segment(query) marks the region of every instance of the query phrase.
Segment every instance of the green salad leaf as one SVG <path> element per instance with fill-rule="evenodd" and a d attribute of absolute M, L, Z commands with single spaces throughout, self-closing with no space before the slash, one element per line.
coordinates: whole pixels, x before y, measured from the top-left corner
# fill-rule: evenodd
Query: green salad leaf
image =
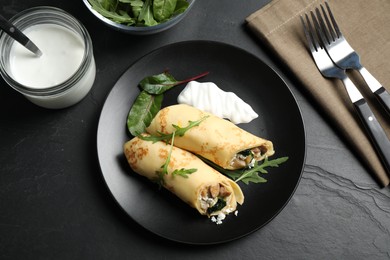
<path fill-rule="evenodd" d="M 105 17 L 117 23 L 124 24 L 130 26 L 153 26 L 162 23 L 183 12 L 188 8 L 189 4 L 186 0 L 88 0 L 92 7 L 92 8 Z"/>
<path fill-rule="evenodd" d="M 133 136 L 137 136 L 143 133 L 145 129 L 151 122 L 160 109 L 162 104 L 163 96 L 162 94 L 158 95 L 151 95 L 145 91 L 141 91 L 137 97 L 128 115 L 127 122 L 127 126 L 129 131 Z"/>
<path fill-rule="evenodd" d="M 158 24 L 158 22 L 154 19 L 152 5 L 153 5 L 153 1 L 151 0 L 146 0 L 143 5 L 138 17 L 138 21 L 139 23 L 143 23 L 146 26 L 153 26 Z"/>
<path fill-rule="evenodd" d="M 167 72 L 165 72 L 160 74 L 149 76 L 141 80 L 139 84 L 142 90 L 134 102 L 129 112 L 127 119 L 127 127 L 129 131 L 133 136 L 137 136 L 143 133 L 146 127 L 150 125 L 151 122 L 161 107 L 163 98 L 163 93 L 173 87 L 204 76 L 208 74 L 208 72 L 203 73 L 199 75 L 182 81 L 178 81 L 171 75 Z M 180 131 L 178 134 L 180 135 Z"/>
<path fill-rule="evenodd" d="M 186 83 L 190 81 L 196 80 L 207 75 L 208 73 L 209 72 L 205 72 L 193 77 L 183 80 L 179 81 L 175 79 L 172 75 L 167 72 L 163 72 L 163 73 L 146 77 L 140 82 L 140 87 L 144 90 L 150 94 L 161 94 L 170 89 L 178 85 Z"/>
<path fill-rule="evenodd" d="M 88 0 L 92 7 L 92 8 L 105 17 L 117 23 L 129 25 L 133 25 L 136 23 L 137 19 L 129 15 L 126 9 L 119 8 L 117 7 L 121 4 L 116 0 Z"/>
<path fill-rule="evenodd" d="M 163 72 L 163 73 L 146 77 L 139 83 L 141 88 L 145 91 L 151 94 L 160 94 L 166 91 L 175 86 L 178 82 L 172 75 L 167 72 Z"/>
<path fill-rule="evenodd" d="M 168 20 L 172 15 L 175 11 L 177 0 L 154 0 L 153 3 L 153 14 L 155 19 L 160 22 L 163 21 Z"/>

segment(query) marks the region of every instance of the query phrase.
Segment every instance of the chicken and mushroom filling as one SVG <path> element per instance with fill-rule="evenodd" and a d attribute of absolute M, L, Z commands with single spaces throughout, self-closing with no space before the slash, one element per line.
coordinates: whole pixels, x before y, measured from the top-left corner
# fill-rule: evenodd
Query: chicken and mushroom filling
<path fill-rule="evenodd" d="M 217 185 L 211 185 L 206 187 L 201 191 L 199 201 L 200 199 L 200 207 L 210 215 L 211 214 L 218 211 L 222 210 L 226 205 L 226 198 L 231 195 L 231 191 L 230 191 L 224 186 L 220 184 L 215 184 Z"/>
<path fill-rule="evenodd" d="M 238 153 L 235 156 L 231 161 L 231 166 L 236 169 L 243 168 L 250 168 L 254 167 L 255 162 L 263 159 L 266 152 L 267 152 L 267 148 L 263 146 L 259 146 L 254 148 L 245 150 Z"/>

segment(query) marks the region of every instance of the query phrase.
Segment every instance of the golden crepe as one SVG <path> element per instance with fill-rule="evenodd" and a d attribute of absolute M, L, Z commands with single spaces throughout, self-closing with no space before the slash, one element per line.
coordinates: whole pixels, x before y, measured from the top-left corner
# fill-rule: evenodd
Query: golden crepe
<path fill-rule="evenodd" d="M 136 137 L 124 144 L 124 153 L 131 168 L 135 172 L 153 181 L 159 181 L 159 183 L 193 208 L 197 209 L 200 214 L 210 216 L 217 215 L 221 213 L 228 214 L 235 211 L 238 203 L 241 204 L 244 202 L 244 196 L 239 186 L 233 181 L 215 170 L 206 164 L 196 156 L 189 152 L 173 146 L 167 170 L 167 174 L 161 174 L 163 165 L 165 164 L 167 157 L 171 148 L 170 144 L 161 141 L 154 143 Z M 171 173 L 182 169 L 197 169 L 193 173 L 183 176 Z"/>
<path fill-rule="evenodd" d="M 196 121 L 209 116 L 197 126 L 190 129 L 182 136 L 176 136 L 174 143 L 175 146 L 194 153 L 207 159 L 225 169 L 233 170 L 248 167 L 254 164 L 254 162 L 262 160 L 266 157 L 273 155 L 274 151 L 272 142 L 256 136 L 240 128 L 231 122 L 208 113 L 191 106 L 182 104 L 165 107 L 160 110 L 147 128 L 146 131 L 152 135 L 168 134 L 172 133 L 175 129 L 173 125 L 184 127 L 188 126 L 189 121 Z"/>

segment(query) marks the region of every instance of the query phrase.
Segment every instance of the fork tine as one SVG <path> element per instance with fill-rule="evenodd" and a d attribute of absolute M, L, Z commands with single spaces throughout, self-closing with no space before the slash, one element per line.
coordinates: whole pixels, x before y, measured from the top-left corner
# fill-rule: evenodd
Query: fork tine
<path fill-rule="evenodd" d="M 308 21 L 305 23 L 303 16 L 302 18 L 302 15 L 300 16 L 304 31 L 307 41 L 309 45 L 310 50 L 312 51 L 316 51 L 318 50 L 317 46 L 314 45 L 313 42 L 315 43 L 315 41 L 313 39 L 312 31 L 310 27 L 311 27 L 311 25 L 307 14 L 305 14 L 306 20 Z M 306 24 L 307 22 L 307 25 Z"/>
<path fill-rule="evenodd" d="M 327 14 L 326 13 L 325 9 L 321 3 L 320 5 L 323 15 L 324 18 L 327 26 L 326 28 L 329 29 L 326 31 L 328 31 L 331 37 L 331 40 L 335 41 L 338 37 L 338 36 L 333 28 L 333 27 L 329 19 Z"/>
<path fill-rule="evenodd" d="M 309 45 L 310 50 L 313 50 L 314 48 L 313 44 L 312 43 L 311 38 L 309 34 L 308 29 L 302 16 L 301 14 L 300 19 L 303 26 L 305 37 L 306 35 L 307 42 Z"/>
<path fill-rule="evenodd" d="M 305 13 L 307 23 L 308 25 L 309 32 L 311 37 L 311 41 L 315 48 L 317 52 L 321 47 L 318 40 L 317 33 L 316 35 L 315 30 L 311 22 L 310 21 L 309 16 L 306 14 Z"/>
<path fill-rule="evenodd" d="M 313 22 L 316 26 L 317 32 L 320 36 L 324 44 L 329 44 L 334 41 L 334 40 L 329 31 L 326 25 L 318 8 L 315 9 L 316 15 L 316 17 L 312 12 L 312 16 Z"/>
<path fill-rule="evenodd" d="M 337 37 L 341 37 L 342 35 L 342 34 L 335 19 L 328 3 L 326 1 L 325 4 L 329 15 L 332 21 L 332 23 L 337 35 Z"/>
<path fill-rule="evenodd" d="M 327 30 L 322 30 L 320 23 L 314 13 L 311 10 L 311 15 L 315 30 L 313 28 L 313 33 L 317 32 L 316 33 L 319 39 L 318 44 L 320 44 L 321 39 L 324 44 L 327 43 L 325 42 L 330 43 L 327 37 L 324 33 L 324 31 L 326 32 Z M 323 21 L 320 16 L 319 18 L 320 18 L 322 22 L 323 24 Z M 315 10 L 318 11 L 318 10 L 319 9 Z"/>

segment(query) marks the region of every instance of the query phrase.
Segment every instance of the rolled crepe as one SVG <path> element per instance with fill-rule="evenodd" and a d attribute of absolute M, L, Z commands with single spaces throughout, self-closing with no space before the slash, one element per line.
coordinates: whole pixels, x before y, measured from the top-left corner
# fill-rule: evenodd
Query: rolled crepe
<path fill-rule="evenodd" d="M 182 136 L 176 136 L 174 145 L 181 148 L 192 152 L 207 159 L 225 169 L 233 170 L 252 166 L 255 161 L 259 161 L 274 154 L 273 143 L 270 141 L 256 136 L 240 128 L 231 122 L 208 113 L 191 106 L 182 104 L 165 107 L 159 111 L 151 123 L 145 130 L 152 135 L 159 135 L 160 133 L 169 134 L 175 130 L 174 125 L 181 127 L 185 127 L 189 125 L 189 121 L 197 121 L 207 116 L 208 117 L 197 126 L 191 128 Z"/>
<path fill-rule="evenodd" d="M 154 143 L 150 141 L 141 140 L 138 136 L 124 144 L 124 153 L 132 170 L 142 176 L 146 177 L 152 181 L 157 181 L 183 201 L 197 210 L 200 214 L 211 216 L 221 213 L 228 214 L 235 211 L 238 203 L 241 204 L 244 202 L 244 196 L 239 186 L 233 181 L 215 170 L 206 164 L 196 156 L 189 152 L 173 146 L 168 166 L 167 174 L 161 174 L 162 167 L 165 163 L 170 150 L 171 146 L 162 141 Z M 196 169 L 196 171 L 185 176 L 171 174 L 176 170 L 181 169 Z"/>

